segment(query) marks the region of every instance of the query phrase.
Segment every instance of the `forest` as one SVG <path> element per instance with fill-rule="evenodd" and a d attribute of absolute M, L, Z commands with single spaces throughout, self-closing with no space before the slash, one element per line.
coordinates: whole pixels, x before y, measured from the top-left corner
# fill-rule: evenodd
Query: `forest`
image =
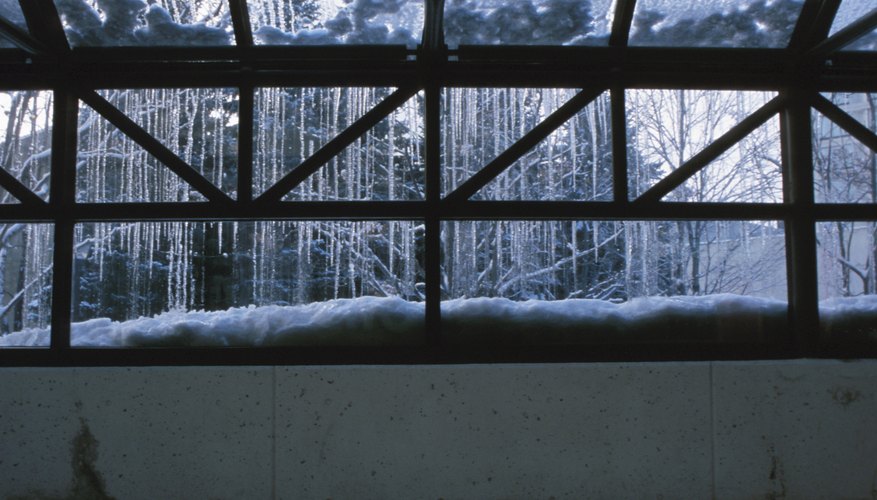
<path fill-rule="evenodd" d="M 383 221 L 336 220 L 84 223 L 76 224 L 72 321 L 79 323 L 102 318 L 120 322 L 172 312 L 227 310 L 234 307 L 299 305 L 359 297 L 389 297 L 415 303 L 425 300 L 424 220 Z M 738 220 L 611 221 L 589 220 L 444 221 L 441 225 L 441 300 L 500 297 L 515 301 L 591 299 L 619 305 L 643 297 L 716 296 L 723 294 L 787 300 L 785 234 L 782 221 Z M 770 91 L 626 90 L 628 187 L 633 199 L 776 95 Z M 238 89 L 106 89 L 97 92 L 230 197 L 237 196 Z M 286 201 L 425 200 L 424 95 L 419 92 L 284 197 Z M 472 197 L 477 200 L 613 200 L 612 132 L 608 92 L 601 95 Z M 339 87 L 335 88 L 257 88 L 255 94 L 254 195 L 261 194 L 396 89 Z M 502 88 L 446 88 L 441 94 L 442 192 L 447 195 L 576 94 L 578 89 Z M 76 174 L 77 203 L 206 201 L 204 197 L 82 101 L 79 111 Z M 72 44 L 225 44 L 230 43 L 230 22 L 219 3 L 56 0 Z M 353 1 L 334 10 L 310 0 L 250 2 L 257 43 L 416 43 L 418 11 L 412 2 Z M 450 44 L 519 43 L 524 33 L 537 34 L 528 43 L 597 43 L 602 12 L 591 11 L 589 2 L 552 0 L 495 7 L 489 2 L 448 1 L 445 32 Z M 782 163 L 778 117 L 772 118 L 665 197 L 666 202 L 782 202 Z M 48 326 L 51 316 L 52 224 L 0 223 L 0 334 Z M 727 26 L 752 25 L 735 30 L 734 46 L 779 46 L 794 24 L 800 1 L 749 1 L 747 8 L 669 22 L 658 11 L 637 12 L 631 44 L 659 45 L 682 33 L 708 45 L 724 45 Z M 48 91 L 0 91 L 0 163 L 39 198 L 48 199 L 52 98 Z M 814 112 L 814 164 L 818 201 L 877 203 L 876 155 Z M 872 222 L 819 224 L 821 299 L 876 293 L 877 228 Z M 871 94 L 827 95 L 846 110 L 853 101 L 863 122 L 874 131 L 876 99 Z M 540 30 L 535 23 L 548 21 L 555 12 L 574 12 L 569 29 Z M 382 16 L 401 15 L 399 25 L 387 25 Z M 19 203 L 9 192 L 1 191 L 2 203 Z M 494 31 L 469 29 L 477 25 L 500 26 Z M 217 7 L 184 11 L 184 4 Z"/>

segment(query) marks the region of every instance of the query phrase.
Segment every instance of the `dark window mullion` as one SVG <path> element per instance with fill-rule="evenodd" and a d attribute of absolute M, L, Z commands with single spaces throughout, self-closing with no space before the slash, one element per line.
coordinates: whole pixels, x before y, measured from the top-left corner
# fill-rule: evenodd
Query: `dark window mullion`
<path fill-rule="evenodd" d="M 20 6 L 28 27 L 30 34 L 45 45 L 49 50 L 57 55 L 66 55 L 70 49 L 61 21 L 53 0 L 20 0 Z"/>
<path fill-rule="evenodd" d="M 787 259 L 790 316 L 793 347 L 802 356 L 818 355 L 820 346 L 816 245 L 813 178 L 811 113 L 806 92 L 798 90 L 783 92 L 790 99 L 781 119 L 784 172 L 784 201 L 792 207 L 789 217 L 786 221 Z"/>
<path fill-rule="evenodd" d="M 426 289 L 425 306 L 426 336 L 427 346 L 438 347 L 442 344 L 441 331 L 441 223 L 442 219 L 441 180 L 441 88 L 436 84 L 427 87 L 425 91 L 426 165 L 426 189 L 427 215 L 425 222 L 425 246 L 424 265 Z"/>
<path fill-rule="evenodd" d="M 615 8 L 612 30 L 609 41 L 610 46 L 626 47 L 628 44 L 635 6 L 635 0 L 617 0 Z"/>
<path fill-rule="evenodd" d="M 75 174 L 77 147 L 78 101 L 74 91 L 68 88 L 55 89 L 54 103 L 50 197 L 50 206 L 54 214 L 54 241 L 51 340 L 51 349 L 57 351 L 69 350 L 71 343 L 70 332 L 73 286 L 73 234 L 74 230 Z"/>
<path fill-rule="evenodd" d="M 231 14 L 236 44 L 238 47 L 247 48 L 253 46 L 253 36 L 248 11 L 247 5 L 245 0 L 229 0 Z"/>
<path fill-rule="evenodd" d="M 789 49 L 798 52 L 809 49 L 818 43 L 822 42 L 827 37 L 840 4 L 840 0 L 805 0 L 789 43 Z"/>

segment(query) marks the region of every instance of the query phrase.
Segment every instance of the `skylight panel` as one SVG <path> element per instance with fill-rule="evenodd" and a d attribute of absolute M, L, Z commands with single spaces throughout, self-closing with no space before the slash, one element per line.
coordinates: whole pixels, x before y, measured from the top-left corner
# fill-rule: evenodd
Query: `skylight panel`
<path fill-rule="evenodd" d="M 73 47 L 103 46 L 225 46 L 233 43 L 233 28 L 228 3 L 224 0 L 160 0 L 148 2 L 140 0 L 55 0 L 68 40 Z"/>
<path fill-rule="evenodd" d="M 512 1 L 490 0 L 448 0 L 445 5 L 444 24 L 446 42 L 451 47 L 466 45 L 606 45 L 612 27 L 613 0 L 518 0 Z"/>
<path fill-rule="evenodd" d="M 27 31 L 27 26 L 19 4 L 17 0 L 0 0 L 0 17 L 3 17 L 7 21 Z M 0 48 L 13 48 L 15 45 L 2 36 L 0 36 Z"/>
<path fill-rule="evenodd" d="M 831 36 L 867 15 L 871 13 L 876 7 L 870 0 L 843 0 L 838 10 L 831 28 L 829 37 Z M 841 49 L 844 51 L 873 51 L 877 50 L 877 28 L 869 33 L 859 38 Z"/>
<path fill-rule="evenodd" d="M 829 35 L 831 36 L 869 13 L 875 6 L 871 0 L 843 0 L 837 11 Z"/>
<path fill-rule="evenodd" d="M 424 2 L 420 0 L 358 0 L 354 1 L 334 0 L 250 0 L 247 5 L 256 45 L 325 45 L 348 44 L 401 45 L 413 48 L 421 41 L 424 18 Z"/>
<path fill-rule="evenodd" d="M 639 0 L 636 5 L 630 44 L 641 46 L 711 47 L 744 48 L 781 48 L 787 46 L 804 2 L 797 0 L 753 0 L 739 1 L 717 0 L 680 1 L 676 0 Z"/>

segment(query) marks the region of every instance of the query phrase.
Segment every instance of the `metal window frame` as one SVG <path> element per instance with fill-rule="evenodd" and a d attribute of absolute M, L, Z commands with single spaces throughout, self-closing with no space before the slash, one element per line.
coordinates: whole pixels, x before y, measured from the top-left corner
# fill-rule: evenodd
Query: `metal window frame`
<path fill-rule="evenodd" d="M 368 46 L 324 47 L 254 47 L 245 0 L 230 0 L 236 46 L 211 48 L 70 48 L 52 0 L 21 0 L 29 33 L 0 18 L 0 34 L 21 49 L 0 51 L 0 90 L 44 89 L 54 92 L 50 199 L 46 203 L 5 172 L 0 171 L 0 185 L 22 201 L 20 205 L 0 207 L 0 221 L 50 222 L 55 228 L 51 347 L 0 349 L 0 366 L 73 365 L 393 364 L 768 359 L 811 357 L 850 358 L 877 357 L 876 345 L 839 344 L 819 336 L 815 224 L 824 220 L 877 220 L 877 206 L 814 203 L 810 110 L 818 110 L 872 149 L 877 149 L 877 137 L 819 94 L 824 91 L 877 91 L 877 53 L 845 53 L 838 50 L 877 27 L 877 10 L 827 39 L 839 0 L 806 0 L 787 49 L 646 48 L 627 45 L 636 0 L 616 1 L 615 21 L 607 47 L 462 46 L 449 51 L 442 38 L 442 0 L 426 0 L 423 42 L 418 48 Z M 417 219 L 425 222 L 426 325 L 424 343 L 415 347 L 127 348 L 99 349 L 70 347 L 70 334 L 74 224 L 81 222 L 187 220 L 311 220 L 336 219 Z M 440 326 L 440 223 L 447 220 L 593 219 L 608 220 L 689 220 L 693 218 L 716 220 L 779 220 L 785 222 L 789 292 L 790 335 L 765 344 L 617 344 L 570 346 L 449 345 L 443 342 Z M 628 200 L 625 90 L 636 88 L 771 90 L 779 95 L 638 199 Z M 97 88 L 234 87 L 240 94 L 238 198 L 232 200 L 95 92 Z M 469 197 L 603 91 L 609 91 L 613 140 L 613 202 L 469 201 Z M 418 91 L 425 99 L 426 197 L 423 201 L 283 202 L 284 194 Z M 396 86 L 396 91 L 267 192 L 254 199 L 252 189 L 254 89 L 271 86 Z M 440 194 L 441 91 L 453 87 L 526 87 L 531 86 L 585 89 L 452 194 Z M 75 194 L 76 127 L 79 101 L 85 102 L 202 193 L 209 201 L 196 203 L 76 203 Z M 784 201 L 778 204 L 661 202 L 660 198 L 759 125 L 776 114 L 780 115 Z"/>

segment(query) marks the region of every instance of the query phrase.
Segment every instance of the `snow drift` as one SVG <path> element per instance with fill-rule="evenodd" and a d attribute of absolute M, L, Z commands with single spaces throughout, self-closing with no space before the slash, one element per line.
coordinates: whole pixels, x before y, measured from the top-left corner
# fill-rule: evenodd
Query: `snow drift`
<path fill-rule="evenodd" d="M 655 297 L 634 299 L 623 303 L 584 299 L 517 302 L 501 298 L 456 299 L 442 302 L 443 332 L 451 342 L 508 342 L 529 344 L 584 343 L 595 341 L 749 341 L 765 338 L 786 328 L 786 302 L 728 294 L 710 296 Z M 171 311 L 152 317 L 119 322 L 101 318 L 72 324 L 72 344 L 82 347 L 274 346 L 279 345 L 392 345 L 418 343 L 422 336 L 424 321 L 424 304 L 395 298 L 362 297 L 354 299 L 341 299 L 296 306 L 273 306 L 232 308 L 224 311 Z M 852 331 L 856 336 L 877 340 L 877 296 L 827 300 L 820 309 L 824 329 L 834 334 Z M 50 335 L 48 329 L 30 329 L 0 337 L 0 346 L 48 346 Z"/>

